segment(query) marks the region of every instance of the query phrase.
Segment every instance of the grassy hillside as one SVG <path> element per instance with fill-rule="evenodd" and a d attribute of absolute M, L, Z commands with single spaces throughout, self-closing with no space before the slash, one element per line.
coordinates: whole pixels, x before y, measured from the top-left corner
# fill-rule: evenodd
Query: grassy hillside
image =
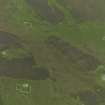
<path fill-rule="evenodd" d="M 82 21 L 88 20 L 95 21 L 93 20 L 98 21 L 102 21 L 100 22 L 105 21 L 104 17 L 105 15 L 105 7 L 104 9 L 105 1 L 103 0 L 98 1 L 100 0 L 87 0 L 89 1 L 85 0 L 58 0 L 60 4 L 61 3 L 64 7 L 64 4 L 68 9 L 69 7 L 71 11 L 72 9 L 72 15 L 75 16 L 73 17 Z"/>
<path fill-rule="evenodd" d="M 0 77 L 0 93 L 1 91 L 0 97 L 1 105 L 68 105 L 82 105 L 80 104 L 89 105 L 105 105 L 104 97 L 105 99 L 105 78 L 104 80 L 105 72 L 104 68 L 105 58 L 105 48 L 104 50 L 105 42 L 105 28 L 104 17 L 105 13 L 104 0 L 87 0 L 89 1 L 83 0 L 40 0 L 0 0 L 0 30 L 14 34 L 21 38 L 25 46 L 33 55 L 35 60 L 38 67 L 43 67 L 48 69 L 50 73 L 50 77 L 45 80 L 28 80 L 16 79 L 4 77 Z M 31 89 L 24 90 L 21 84 L 29 84 Z"/>

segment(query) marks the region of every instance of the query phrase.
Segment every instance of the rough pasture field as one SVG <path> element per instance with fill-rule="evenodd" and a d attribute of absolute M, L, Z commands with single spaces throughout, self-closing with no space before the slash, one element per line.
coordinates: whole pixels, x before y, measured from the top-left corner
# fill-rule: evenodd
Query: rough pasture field
<path fill-rule="evenodd" d="M 11 46 L 18 47 L 22 47 L 22 43 L 19 39 L 19 38 L 12 34 L 7 32 L 0 31 L 0 49 L 2 50 L 3 49 L 13 47 Z"/>
<path fill-rule="evenodd" d="M 78 69 L 79 67 L 81 71 L 84 72 L 92 71 L 96 70 L 97 66 L 102 64 L 102 62 L 100 61 L 95 57 L 91 55 L 87 54 L 79 49 L 73 46 L 68 42 L 64 40 L 59 37 L 54 36 L 50 36 L 50 38 L 49 36 L 46 42 L 48 46 L 52 49 L 56 49 L 56 50 L 61 52 L 63 55 L 64 56 L 66 57 L 69 62 L 71 62 L 71 64 L 75 64 L 77 68 L 78 65 Z"/>
<path fill-rule="evenodd" d="M 105 105 L 104 99 L 105 93 L 105 65 L 104 67 L 105 59 L 105 32 L 104 13 L 105 12 L 104 5 L 104 0 L 87 0 L 89 1 L 83 0 L 47 0 L 0 0 L 0 30 L 3 32 L 0 39 L 0 72 L 0 100 L 1 104 L 8 105 L 70 105 L 80 105 L 84 104 L 89 105 L 93 104 L 100 105 Z M 100 71 L 97 73 L 97 66 Z M 30 87 L 29 92 L 28 92 L 28 86 Z M 6 35 L 8 34 L 12 33 L 12 35 Z M 101 73 L 102 74 L 96 74 Z"/>
<path fill-rule="evenodd" d="M 87 0 L 89 1 L 85 0 L 64 0 L 66 1 L 62 0 L 59 0 L 59 2 L 63 5 L 70 7 L 71 11 L 72 15 L 73 13 L 74 18 L 76 18 L 78 20 L 79 19 L 83 21 L 86 20 L 90 21 L 88 20 L 95 21 L 93 20 L 98 21 L 105 21 L 104 17 L 105 15 L 105 7 L 104 9 L 105 1 L 103 0 L 98 1 L 100 0 Z"/>
<path fill-rule="evenodd" d="M 64 16 L 63 12 L 57 7 L 56 6 L 52 6 L 52 7 L 48 4 L 48 0 L 42 0 L 44 1 L 40 0 L 26 0 L 29 6 L 37 12 L 41 18 L 46 20 L 47 21 L 51 23 L 58 23 L 62 21 Z"/>
<path fill-rule="evenodd" d="M 0 34 L 0 76 L 2 76 L 20 79 L 28 79 L 33 80 L 40 79 L 38 80 L 43 79 L 45 79 L 49 77 L 49 72 L 45 68 L 37 67 L 38 68 L 34 67 L 36 64 L 36 63 L 34 59 L 32 54 L 27 51 L 23 45 L 24 42 L 21 42 L 18 37 L 17 37 L 14 35 L 13 34 L 1 31 Z"/>
<path fill-rule="evenodd" d="M 73 96 L 76 98 L 78 98 L 79 97 L 83 104 L 88 105 L 94 105 L 92 104 L 96 105 L 100 105 L 100 103 L 104 103 L 105 102 L 104 97 L 105 99 L 105 90 L 102 88 L 99 89 L 101 90 L 97 90 L 97 89 L 94 91 L 89 90 L 85 91 L 82 91 L 76 94 L 72 95 Z"/>

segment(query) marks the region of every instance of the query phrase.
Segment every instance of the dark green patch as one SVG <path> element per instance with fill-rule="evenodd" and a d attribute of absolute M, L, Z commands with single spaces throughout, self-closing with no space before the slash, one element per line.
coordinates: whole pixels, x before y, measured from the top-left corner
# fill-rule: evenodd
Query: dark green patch
<path fill-rule="evenodd" d="M 105 21 L 105 17 L 104 19 L 105 15 L 105 8 L 104 4 L 105 6 L 105 1 L 103 0 L 87 0 L 89 1 L 85 0 L 77 0 L 79 1 L 75 0 L 59 0 L 59 4 L 60 2 L 63 6 L 68 7 L 68 8 L 70 12 L 76 20 L 87 21 L 87 20 L 90 21 L 98 21 L 102 22 Z M 70 10 L 69 8 L 70 6 Z"/>
<path fill-rule="evenodd" d="M 32 75 L 33 79 L 38 80 L 44 80 L 50 78 L 50 74 L 48 69 L 44 67 L 34 67 L 34 69 Z"/>
<path fill-rule="evenodd" d="M 96 93 L 89 91 L 85 91 L 87 92 L 82 92 L 78 94 L 81 101 L 86 105 L 99 105 L 99 103 L 98 98 Z"/>
<path fill-rule="evenodd" d="M 4 105 L 4 103 L 2 99 L 2 96 L 0 94 L 0 105 Z"/>
<path fill-rule="evenodd" d="M 37 66 L 34 59 L 32 55 L 27 55 L 25 56 L 16 58 L 8 59 L 5 58 L 4 60 L 3 57 L 1 61 L 0 59 L 0 76 L 4 76 L 14 78 L 21 79 L 36 80 L 42 80 L 40 79 L 44 80 L 48 78 L 49 78 L 50 74 L 49 76 L 49 71 L 47 69 L 40 67 L 35 67 Z"/>
<path fill-rule="evenodd" d="M 33 56 L 30 52 L 29 50 L 28 52 L 22 44 L 24 43 L 20 41 L 19 38 L 18 38 L 11 34 L 6 32 L 0 32 L 0 50 L 1 48 L 0 53 L 0 76 L 4 76 L 13 78 L 22 79 L 29 79 L 34 80 L 34 79 L 36 80 L 45 79 L 49 77 L 49 72 L 44 68 L 35 68 L 32 66 L 36 65 L 36 63 Z"/>
<path fill-rule="evenodd" d="M 54 36 L 50 36 L 50 38 L 49 36 L 46 42 L 48 46 L 52 49 L 56 49 L 57 51 L 62 53 L 64 57 L 65 56 L 67 59 L 69 63 L 70 61 L 70 63 L 75 65 L 76 67 L 85 72 L 87 71 L 96 70 L 96 67 L 100 64 L 102 63 L 95 57 L 80 50 L 80 49 L 73 46 L 68 42 L 58 37 Z"/>
<path fill-rule="evenodd" d="M 63 12 L 55 6 L 52 7 L 48 5 L 48 0 L 42 0 L 44 1 L 40 0 L 27 0 L 28 4 L 34 9 L 38 12 L 39 16 L 51 23 L 58 23 L 62 21 L 64 16 Z"/>
<path fill-rule="evenodd" d="M 20 39 L 14 35 L 10 33 L 6 32 L 0 31 L 0 49 L 4 49 L 9 47 L 13 47 L 17 48 L 18 47 L 22 47 L 22 43 Z"/>
<path fill-rule="evenodd" d="M 100 104 L 105 102 L 105 89 L 101 88 L 96 89 L 98 90 L 91 91 L 89 90 L 80 92 L 74 95 L 76 97 L 74 98 L 79 97 L 81 101 L 84 105 L 102 105 Z"/>

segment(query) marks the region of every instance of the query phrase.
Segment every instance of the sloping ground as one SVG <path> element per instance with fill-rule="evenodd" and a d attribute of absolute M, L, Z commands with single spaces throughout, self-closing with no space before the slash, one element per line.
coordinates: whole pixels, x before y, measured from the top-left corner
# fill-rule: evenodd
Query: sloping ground
<path fill-rule="evenodd" d="M 93 71 L 96 70 L 97 66 L 101 64 L 101 61 L 100 61 L 95 57 L 91 55 L 85 53 L 79 49 L 69 44 L 71 43 L 67 42 L 64 40 L 58 37 L 54 36 L 50 36 L 47 41 L 46 40 L 48 46 L 52 48 L 50 49 L 55 49 L 59 52 L 61 52 L 63 56 L 65 56 L 69 63 L 73 64 L 74 65 L 83 72 Z"/>
<path fill-rule="evenodd" d="M 31 55 L 28 57 L 26 57 L 18 59 L 19 58 L 15 59 L 6 61 L 4 60 L 0 61 L 0 76 L 4 77 L 8 77 L 18 79 L 33 80 L 44 80 L 49 78 L 50 76 L 49 72 L 46 68 L 40 67 L 33 68 L 35 67 L 33 67 L 35 64 L 34 60 Z"/>
<path fill-rule="evenodd" d="M 89 45 L 92 49 L 97 50 L 101 53 L 102 52 L 103 54 L 100 54 L 101 58 L 104 55 L 104 41 L 101 40 L 105 32 L 104 30 L 104 26 L 98 26 L 98 24 L 92 24 L 90 25 L 84 24 L 81 26 L 73 24 L 72 25 L 67 22 L 58 25 L 58 26 L 54 25 L 54 26 L 47 24 L 43 24 L 43 20 L 42 20 L 37 17 L 32 17 L 30 10 L 28 11 L 29 8 L 25 4 L 25 0 L 9 0 L 12 2 L 9 4 L 9 7 L 5 5 L 5 8 L 0 6 L 0 17 L 5 18 L 9 21 L 6 21 L 8 25 L 3 26 L 2 29 L 11 32 L 16 33 L 27 42 L 27 46 L 32 52 L 34 56 L 35 60 L 34 62 L 31 53 L 29 58 L 25 56 L 25 57 L 20 58 L 20 54 L 14 54 L 9 52 L 9 57 L 8 55 L 9 62 L 1 59 L 1 68 L 7 73 L 4 73 L 1 69 L 2 73 L 0 73 L 6 77 L 4 78 L 0 77 L 1 90 L 3 98 L 3 104 L 14 105 L 67 105 L 65 104 L 72 105 L 78 105 L 77 101 L 74 97 L 70 97 L 71 93 L 76 93 L 76 96 L 79 97 L 82 102 L 88 105 L 95 104 L 99 98 L 94 93 L 89 91 L 89 95 L 87 92 L 88 89 L 92 90 L 97 85 L 96 75 L 93 73 L 98 65 L 100 65 L 102 62 L 94 56 L 97 53 L 88 54 L 87 51 L 81 50 L 74 46 L 79 46 L 77 44 L 85 45 L 85 40 Z M 21 83 L 28 83 L 32 88 L 32 92 L 29 94 L 23 96 L 23 94 L 19 94 L 15 89 L 16 84 Z M 63 36 L 63 35 L 67 36 L 68 40 L 70 39 L 71 44 L 60 37 L 55 37 L 56 35 Z M 40 67 L 36 67 L 32 70 L 32 66 L 36 63 L 42 66 Z M 48 38 L 44 43 L 40 42 L 47 36 L 54 35 Z M 69 7 L 70 3 L 63 0 L 66 4 L 61 5 L 67 5 L 63 8 Z M 103 92 L 101 93 L 97 93 L 103 100 L 102 96 L 104 96 Z M 2 6 L 1 1 L 6 2 L 3 4 L 6 4 L 8 0 L 1 0 L 0 3 Z M 90 98 L 85 97 L 86 94 L 93 99 L 92 103 Z M 80 16 L 75 16 L 77 20 Z M 74 102 L 73 104 L 71 100 L 73 98 Z M 35 12 L 39 10 L 35 8 Z M 96 49 L 94 45 L 99 47 Z M 91 25 L 96 26 L 91 28 Z M 76 43 L 73 46 L 72 42 Z M 7 67 L 2 66 L 7 64 Z M 27 68 L 30 68 L 30 73 Z M 10 69 L 11 72 L 6 72 Z M 49 70 L 51 74 L 49 77 Z M 16 59 L 18 55 L 19 59 Z M 29 73 L 23 73 L 27 71 Z M 6 78 L 10 76 L 12 78 Z M 18 80 L 20 79 L 26 79 L 24 80 Z M 105 82 L 102 82 L 103 86 Z M 36 22 L 40 19 L 41 21 Z M 42 13 L 40 13 L 40 18 Z M 12 60 L 10 60 L 12 56 Z M 102 48 L 103 50 L 99 49 Z M 99 43 L 102 42 L 102 44 Z M 40 1 L 43 2 L 45 1 Z M 44 8 L 47 6 L 43 7 Z"/>
<path fill-rule="evenodd" d="M 16 47 L 22 47 L 22 43 L 20 39 L 14 35 L 10 33 L 6 32 L 0 31 L 0 49 L 3 49 L 8 48 L 13 46 Z"/>
<path fill-rule="evenodd" d="M 41 79 L 45 79 L 49 77 L 49 71 L 44 68 L 38 67 L 40 68 L 34 68 L 35 64 L 36 64 L 34 60 L 33 55 L 26 50 L 22 44 L 23 42 L 20 41 L 19 38 L 15 37 L 15 35 L 5 32 L 0 32 L 0 76 L 7 76 L 12 78 L 23 79 L 36 79 L 40 80 Z"/>
<path fill-rule="evenodd" d="M 63 12 L 57 7 L 55 6 L 49 6 L 48 4 L 48 0 L 42 0 L 44 1 L 40 0 L 27 0 L 28 5 L 34 9 L 36 10 L 34 11 L 38 11 L 37 12 L 41 18 L 46 20 L 47 21 L 51 23 L 58 23 L 62 21 L 64 16 Z"/>
<path fill-rule="evenodd" d="M 82 20 L 92 20 L 101 21 L 105 21 L 105 17 L 104 19 L 105 15 L 105 8 L 104 4 L 105 6 L 105 1 L 103 0 L 87 0 L 89 1 L 85 0 L 59 0 L 59 4 L 60 2 L 61 4 L 67 6 L 65 7 L 70 7 L 71 8 L 71 12 L 74 18 Z"/>
<path fill-rule="evenodd" d="M 105 100 L 105 89 L 101 88 L 99 89 L 101 90 L 94 90 L 96 91 L 89 90 L 80 92 L 74 95 L 75 98 L 78 98 L 79 97 L 83 104 L 88 105 L 100 105 L 100 103 L 104 103 L 105 102 L 104 98 Z"/>
<path fill-rule="evenodd" d="M 50 78 L 52 82 L 51 86 L 52 86 L 54 94 L 60 94 L 64 96 L 69 96 L 73 93 L 78 93 L 78 91 L 86 90 L 89 89 L 93 89 L 94 86 L 97 85 L 96 82 L 96 77 L 95 73 L 97 66 L 98 66 L 103 63 L 102 62 L 94 56 L 85 52 L 74 46 L 69 42 L 65 40 L 60 37 L 54 36 L 49 36 L 44 42 L 45 45 L 43 45 L 47 47 L 46 48 L 42 46 L 40 51 L 43 53 L 40 53 L 41 57 L 38 58 L 41 59 L 43 64 L 47 65 L 49 69 L 51 72 L 51 76 Z"/>

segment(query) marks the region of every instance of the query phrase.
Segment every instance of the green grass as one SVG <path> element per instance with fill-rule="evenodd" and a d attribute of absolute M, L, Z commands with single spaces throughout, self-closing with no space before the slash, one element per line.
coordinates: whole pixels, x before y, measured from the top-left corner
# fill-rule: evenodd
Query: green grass
<path fill-rule="evenodd" d="M 9 48 L 11 49 L 7 49 L 0 52 L 0 59 L 4 60 L 2 59 L 7 60 L 9 60 L 17 59 L 21 58 L 19 59 L 29 56 L 29 52 L 26 50 L 22 48 Z"/>
<path fill-rule="evenodd" d="M 101 39 L 105 36 L 105 24 L 103 24 L 95 22 L 84 21 L 86 22 L 79 22 L 72 17 L 72 14 L 69 13 L 68 9 L 61 5 L 56 1 L 58 0 L 49 0 L 49 6 L 50 4 L 53 8 L 53 4 L 63 11 L 65 15 L 65 19 L 61 23 L 57 24 L 54 24 L 54 25 L 39 19 L 37 15 L 37 11 L 33 11 L 31 8 L 30 9 L 25 1 L 26 0 L 1 0 L 0 6 L 1 5 L 3 6 L 1 7 L 0 7 L 2 12 L 0 13 L 1 19 L 0 17 L 0 22 L 3 21 L 2 24 L 5 31 L 8 31 L 15 34 L 24 40 L 26 46 L 33 54 L 35 58 L 35 59 L 39 65 L 44 66 L 50 69 L 51 68 L 56 67 L 59 73 L 60 74 L 53 74 L 51 75 L 56 76 L 57 80 L 56 82 L 50 81 L 52 80 L 38 81 L 17 80 L 10 78 L 0 78 L 0 83 L 1 87 L 0 88 L 3 100 L 5 102 L 4 105 L 36 105 L 65 105 L 69 102 L 69 105 L 77 105 L 76 102 L 80 101 L 70 98 L 69 94 L 72 92 L 76 92 L 89 89 L 94 89 L 94 87 L 100 83 L 103 84 L 99 80 L 97 84 L 97 82 L 96 75 L 90 75 L 86 76 L 82 75 L 78 72 L 77 73 L 73 72 L 68 71 L 74 69 L 71 65 L 70 67 L 68 60 L 67 62 L 58 52 L 58 55 L 54 55 L 54 52 L 47 48 L 46 47 L 43 41 L 49 36 L 52 35 L 60 36 L 61 37 L 73 44 L 73 45 L 78 47 L 86 52 L 90 53 L 96 56 L 103 61 L 105 60 L 105 41 Z M 31 83 L 32 87 L 32 94 L 27 95 L 19 94 L 16 91 L 16 84 L 20 82 L 21 81 Z M 9 59 L 15 57 L 17 57 L 17 51 L 12 51 L 15 55 L 11 54 L 11 50 L 8 56 Z M 20 54 L 24 55 L 24 51 L 17 50 L 19 51 L 19 56 Z M 81 81 L 81 76 L 84 80 Z M 85 81 L 90 81 L 88 82 Z"/>

